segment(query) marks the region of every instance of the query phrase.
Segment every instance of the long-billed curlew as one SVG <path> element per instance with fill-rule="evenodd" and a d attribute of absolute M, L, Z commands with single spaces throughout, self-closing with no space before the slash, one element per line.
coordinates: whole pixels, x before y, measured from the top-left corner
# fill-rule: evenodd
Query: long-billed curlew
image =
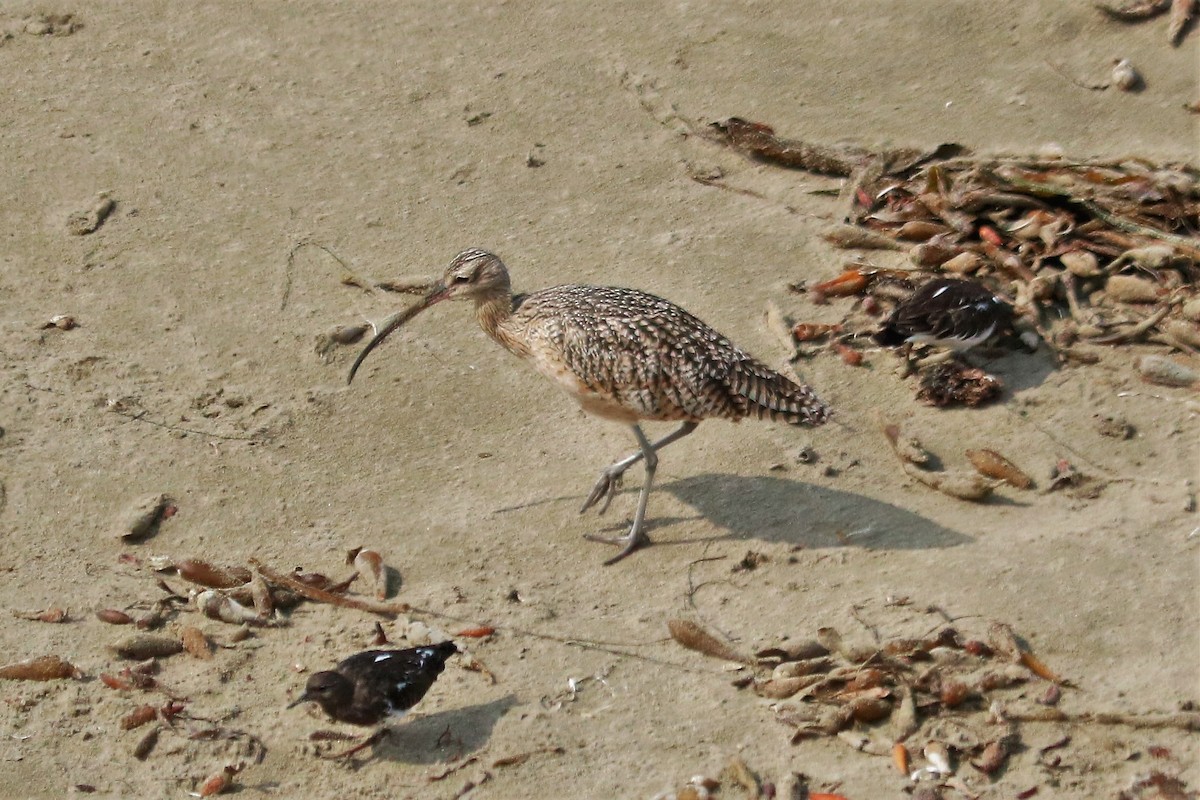
<path fill-rule="evenodd" d="M 685 310 L 659 297 L 632 289 L 578 285 L 559 286 L 514 296 L 507 268 L 494 253 L 471 248 L 456 255 L 440 280 L 431 283 L 423 301 L 389 319 L 358 356 L 349 373 L 348 383 L 368 354 L 396 329 L 427 308 L 446 299 L 473 299 L 478 323 L 489 336 L 575 397 L 585 411 L 631 426 L 640 450 L 606 468 L 585 500 L 580 514 L 602 501 L 598 513 L 604 513 L 618 489 L 622 475 L 633 464 L 645 459 L 645 477 L 631 529 L 624 537 L 609 538 L 587 535 L 588 539 L 624 546 L 607 564 L 614 563 L 650 541 L 644 530 L 646 508 L 658 461 L 658 451 L 694 431 L 702 419 L 721 418 L 737 421 L 750 416 L 780 419 L 793 424 L 818 425 L 826 421 L 830 411 L 808 386 L 797 384 L 757 360 Z M 651 444 L 638 423 L 642 421 L 682 421 L 680 428 Z"/>

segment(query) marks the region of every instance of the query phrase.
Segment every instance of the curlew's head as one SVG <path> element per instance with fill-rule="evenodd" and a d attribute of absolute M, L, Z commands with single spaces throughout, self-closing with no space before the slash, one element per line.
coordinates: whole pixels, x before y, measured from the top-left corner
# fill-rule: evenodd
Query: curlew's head
<path fill-rule="evenodd" d="M 458 254 L 446 269 L 440 284 L 446 295 L 445 299 L 485 299 L 491 296 L 509 293 L 511 289 L 509 274 L 505 266 L 498 256 L 480 249 L 468 249 Z"/>
<path fill-rule="evenodd" d="M 453 259 L 440 280 L 430 283 L 423 299 L 413 306 L 390 317 L 380 328 L 372 340 L 366 345 L 353 364 L 346 383 L 352 382 L 357 370 L 369 353 L 394 331 L 426 309 L 445 300 L 474 299 L 478 304 L 497 297 L 502 297 L 512 294 L 508 270 L 497 255 L 481 249 L 473 248 L 462 251 Z"/>

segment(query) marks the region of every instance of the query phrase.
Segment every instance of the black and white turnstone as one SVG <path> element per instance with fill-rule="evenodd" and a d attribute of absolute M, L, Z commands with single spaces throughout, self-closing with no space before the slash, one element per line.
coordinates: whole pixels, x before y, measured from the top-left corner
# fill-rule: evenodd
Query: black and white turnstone
<path fill-rule="evenodd" d="M 897 306 L 873 338 L 879 345 L 891 347 L 907 344 L 926 344 L 961 352 L 982 343 L 994 335 L 1011 328 L 1013 313 L 1011 305 L 975 281 L 947 278 L 939 278 L 927 282 Z"/>
<path fill-rule="evenodd" d="M 309 677 L 304 692 L 289 708 L 308 701 L 315 702 L 334 720 L 355 725 L 368 726 L 379 724 L 390 716 L 402 716 L 422 699 L 444 669 L 447 659 L 459 650 L 451 640 L 437 644 L 398 650 L 369 650 L 355 654 L 338 663 L 334 669 L 315 673 Z M 386 727 L 377 732 L 364 744 L 343 755 L 348 755 L 376 742 L 388 733 Z"/>

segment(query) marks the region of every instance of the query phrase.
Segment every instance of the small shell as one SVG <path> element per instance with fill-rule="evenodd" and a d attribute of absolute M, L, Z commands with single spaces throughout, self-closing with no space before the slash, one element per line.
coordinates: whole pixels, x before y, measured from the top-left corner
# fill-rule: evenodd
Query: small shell
<path fill-rule="evenodd" d="M 238 771 L 233 767 L 227 766 L 220 772 L 215 773 L 206 779 L 199 788 L 196 796 L 203 798 L 218 794 L 223 792 L 231 786 L 233 782 L 233 777 Z"/>
<path fill-rule="evenodd" d="M 1131 275 L 1114 275 L 1108 279 L 1105 285 L 1105 292 L 1107 296 L 1119 302 L 1130 304 L 1145 303 L 1151 303 L 1157 301 L 1162 293 L 1161 287 L 1156 283 L 1148 279 Z"/>
<path fill-rule="evenodd" d="M 841 332 L 842 326 L 838 324 L 797 323 L 791 329 L 792 336 L 799 342 L 811 341 L 822 338 L 831 333 Z"/>
<path fill-rule="evenodd" d="M 958 680 L 952 679 L 943 681 L 939 695 L 939 699 L 944 707 L 951 708 L 955 707 L 963 702 L 969 694 L 969 688 L 966 684 Z"/>
<path fill-rule="evenodd" d="M 869 283 L 869 278 L 864 272 L 858 269 L 851 269 L 834 278 L 817 284 L 811 287 L 809 291 L 826 297 L 855 295 L 863 291 Z"/>
<path fill-rule="evenodd" d="M 211 619 L 237 625 L 245 624 L 260 625 L 267 623 L 253 611 L 216 590 L 209 589 L 195 594 L 193 600 L 198 610 Z"/>
<path fill-rule="evenodd" d="M 326 335 L 331 341 L 339 345 L 348 345 L 353 344 L 362 339 L 369 327 L 368 325 L 362 324 L 357 324 L 353 325 L 338 325 L 333 327 Z"/>
<path fill-rule="evenodd" d="M 108 688 L 116 690 L 125 691 L 135 688 L 132 682 L 120 677 L 105 673 L 101 673 L 99 676 L 100 681 L 105 684 Z"/>
<path fill-rule="evenodd" d="M 815 675 L 773 678 L 755 684 L 754 691 L 760 696 L 777 700 L 791 697 L 801 690 L 813 685 L 824 678 L 823 676 Z"/>
<path fill-rule="evenodd" d="M 851 366 L 860 366 L 863 361 L 863 356 L 862 352 L 840 342 L 835 342 L 833 345 L 834 350 L 838 353 L 844 363 Z"/>
<path fill-rule="evenodd" d="M 484 625 L 461 630 L 454 634 L 455 637 L 478 638 L 485 638 L 492 635 L 496 632 L 495 627 Z"/>
<path fill-rule="evenodd" d="M 886 718 L 892 712 L 892 705 L 887 699 L 869 696 L 855 698 L 849 703 L 848 710 L 856 721 L 864 723 L 872 723 Z"/>
<path fill-rule="evenodd" d="M 1160 325 L 1163 333 L 1177 342 L 1195 349 L 1200 350 L 1200 327 L 1194 323 L 1183 320 L 1164 320 Z"/>
<path fill-rule="evenodd" d="M 90 207 L 73 212 L 66 219 L 66 230 L 73 235 L 82 236 L 93 232 L 99 228 L 115 207 L 115 203 L 106 192 L 99 192 Z"/>
<path fill-rule="evenodd" d="M 1128 59 L 1120 59 L 1115 62 L 1112 71 L 1112 81 L 1121 91 L 1132 92 L 1140 90 L 1144 85 L 1141 76 Z"/>
<path fill-rule="evenodd" d="M 867 668 L 856 671 L 853 678 L 846 683 L 842 693 L 847 695 L 869 690 L 874 690 L 883 685 L 887 679 L 887 674 L 880 669 L 872 668 Z"/>
<path fill-rule="evenodd" d="M 927 744 L 922 752 L 930 765 L 929 769 L 936 774 L 941 775 L 953 775 L 953 770 L 951 766 L 948 748 L 941 742 L 934 741 Z"/>
<path fill-rule="evenodd" d="M 121 658 L 141 660 L 152 658 L 165 657 L 180 653 L 183 649 L 183 643 L 178 639 L 171 637 L 143 634 L 136 634 L 120 641 L 109 648 Z"/>
<path fill-rule="evenodd" d="M 1200 373 L 1185 365 L 1164 357 L 1155 355 L 1148 355 L 1141 358 L 1137 364 L 1138 371 L 1142 378 L 1148 382 L 1166 386 L 1181 387 L 1189 387 L 1197 383 L 1200 378 Z"/>
<path fill-rule="evenodd" d="M 1195 0 L 1172 0 L 1171 5 L 1168 26 L 1168 39 L 1171 44 L 1177 46 L 1181 40 L 1193 15 L 1197 13 L 1198 8 Z"/>
<path fill-rule="evenodd" d="M 66 331 L 76 328 L 78 324 L 73 316 L 66 314 L 60 314 L 52 317 L 42 326 L 43 330 L 51 327 Z"/>
<path fill-rule="evenodd" d="M 978 762 L 972 762 L 972 765 L 985 774 L 992 774 L 1003 766 L 1009 755 L 1008 749 L 1001 739 L 987 743 Z"/>
<path fill-rule="evenodd" d="M 250 571 L 243 567 L 225 567 L 211 564 L 205 561 L 196 559 L 185 559 L 175 563 L 175 567 L 180 577 L 190 582 L 211 588 L 231 588 L 243 585 L 249 581 L 251 577 Z"/>
<path fill-rule="evenodd" d="M 101 609 L 96 612 L 97 618 L 106 623 L 120 625 L 127 624 L 131 624 L 135 621 L 130 615 L 122 611 L 115 609 Z"/>
<path fill-rule="evenodd" d="M 82 677 L 82 672 L 71 663 L 57 656 L 48 655 L 6 665 L 0 668 L 0 678 L 15 680 L 47 680 L 71 678 L 78 679 Z"/>
<path fill-rule="evenodd" d="M 893 744 L 892 753 L 893 764 L 901 775 L 908 776 L 910 764 L 910 758 L 909 753 L 905 745 L 900 742 Z"/>
<path fill-rule="evenodd" d="M 983 263 L 983 259 L 977 254 L 970 251 L 960 253 L 941 264 L 941 269 L 952 274 L 965 275 L 973 273 L 979 269 Z"/>
<path fill-rule="evenodd" d="M 1102 274 L 1098 264 L 1098 259 L 1092 252 L 1085 250 L 1072 250 L 1060 255 L 1059 260 L 1068 271 L 1077 277 L 1086 278 L 1097 277 Z"/>
<path fill-rule="evenodd" d="M 910 220 L 901 225 L 895 232 L 897 238 L 909 241 L 924 241 L 940 234 L 950 233 L 950 228 L 943 224 L 925 220 Z"/>
<path fill-rule="evenodd" d="M 31 611 L 27 612 L 23 611 L 13 610 L 12 615 L 19 619 L 50 623 L 61 623 L 67 621 L 68 617 L 68 613 L 63 609 L 58 607 L 51 607 L 41 611 Z"/>
<path fill-rule="evenodd" d="M 1010 461 L 995 451 L 988 449 L 966 450 L 966 456 L 978 472 L 987 477 L 997 479 L 1017 488 L 1024 489 L 1029 489 L 1033 487 L 1033 480 Z"/>
<path fill-rule="evenodd" d="M 827 658 L 821 657 L 817 658 L 794 661 L 785 661 L 777 665 L 772 672 L 772 678 L 791 678 L 829 672 L 833 667 L 833 662 Z"/>
<path fill-rule="evenodd" d="M 353 565 L 360 576 L 374 587 L 376 599 L 383 600 L 387 598 L 387 572 L 381 555 L 377 551 L 366 549 L 360 549 L 353 555 Z"/>
<path fill-rule="evenodd" d="M 885 428 L 885 433 L 891 442 L 896 453 L 902 460 L 910 464 L 921 465 L 927 464 L 931 458 L 929 452 L 924 449 L 920 442 L 915 436 L 902 434 L 898 426 L 890 425 Z"/>
<path fill-rule="evenodd" d="M 152 705 L 142 705 L 123 717 L 120 724 L 122 730 L 131 730 L 141 726 L 155 719 L 157 715 L 157 709 Z"/>
<path fill-rule="evenodd" d="M 191 655 L 199 659 L 206 660 L 212 659 L 212 647 L 209 640 L 201 630 L 193 626 L 184 626 L 180 631 L 180 636 L 184 649 Z"/>
<path fill-rule="evenodd" d="M 962 247 L 941 239 L 934 239 L 927 242 L 914 246 L 911 251 L 911 257 L 914 263 L 923 267 L 938 267 L 963 253 Z"/>
<path fill-rule="evenodd" d="M 937 473 L 927 473 L 933 480 L 924 482 L 946 495 L 969 501 L 977 501 L 985 499 L 990 495 L 994 487 L 992 483 L 976 473 L 964 471 L 946 471 Z M 913 475 L 915 470 L 911 469 L 905 469 L 908 474 Z"/>
<path fill-rule="evenodd" d="M 146 759 L 156 746 L 161 728 L 160 726 L 156 726 L 149 731 L 138 743 L 133 750 L 134 757 L 140 761 Z"/>
<path fill-rule="evenodd" d="M 772 659 L 777 658 L 783 661 L 800 661 L 818 658 L 828 655 L 829 651 L 818 642 L 811 640 L 796 640 L 782 643 L 776 646 L 759 651 L 755 656 L 760 659 Z"/>
<path fill-rule="evenodd" d="M 269 619 L 274 615 L 276 602 L 275 598 L 264 578 L 259 574 L 255 573 L 251 578 L 249 586 L 251 598 L 257 616 L 263 619 Z"/>
<path fill-rule="evenodd" d="M 717 639 L 694 622 L 680 619 L 670 619 L 667 624 L 670 634 L 678 643 L 687 648 L 715 658 L 742 663 L 751 663 L 748 659 L 728 645 Z"/>
<path fill-rule="evenodd" d="M 119 538 L 131 542 L 143 539 L 153 534 L 164 517 L 164 511 L 172 502 L 166 494 L 155 494 L 146 496 L 132 504 L 124 513 L 118 523 L 115 534 Z"/>
<path fill-rule="evenodd" d="M 886 236 L 866 229 L 851 225 L 842 225 L 831 229 L 822 234 L 822 238 L 837 247 L 845 249 L 869 249 L 902 250 L 903 246 Z"/>

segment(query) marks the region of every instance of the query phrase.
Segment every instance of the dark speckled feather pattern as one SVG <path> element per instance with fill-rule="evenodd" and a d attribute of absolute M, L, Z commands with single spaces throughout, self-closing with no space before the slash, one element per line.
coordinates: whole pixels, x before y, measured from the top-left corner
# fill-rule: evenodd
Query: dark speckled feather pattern
<path fill-rule="evenodd" d="M 736 420 L 751 416 L 814 426 L 825 421 L 829 410 L 808 387 L 795 383 L 754 358 L 690 313 L 662 298 L 633 289 L 579 285 L 555 286 L 513 299 L 514 312 L 490 330 L 480 313 L 485 330 L 504 346 L 533 360 L 535 368 L 572 392 L 589 411 L 620 419 L 622 409 L 633 419 L 698 422 L 709 417 Z"/>

